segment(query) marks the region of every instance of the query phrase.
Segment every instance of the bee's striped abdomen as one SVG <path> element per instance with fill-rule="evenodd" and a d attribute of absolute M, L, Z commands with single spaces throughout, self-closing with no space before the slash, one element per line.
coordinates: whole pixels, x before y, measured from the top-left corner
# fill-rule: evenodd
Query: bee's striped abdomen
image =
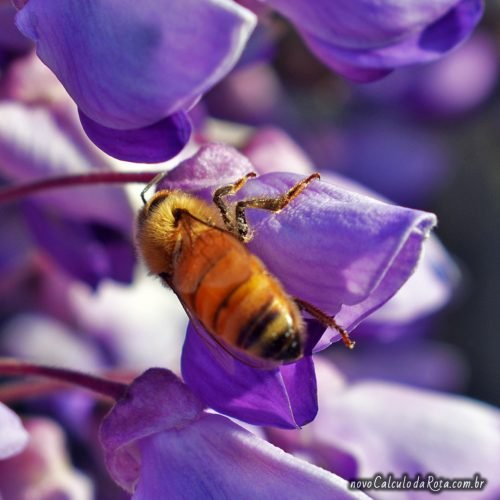
<path fill-rule="evenodd" d="M 303 348 L 303 323 L 295 303 L 286 295 L 278 281 L 269 275 L 261 261 L 250 253 L 245 246 L 227 232 L 208 227 L 193 238 L 192 231 L 189 239 L 185 238 L 179 252 L 172 284 L 186 305 L 216 339 L 251 356 L 259 358 L 280 361 L 294 360 L 301 356 Z"/>

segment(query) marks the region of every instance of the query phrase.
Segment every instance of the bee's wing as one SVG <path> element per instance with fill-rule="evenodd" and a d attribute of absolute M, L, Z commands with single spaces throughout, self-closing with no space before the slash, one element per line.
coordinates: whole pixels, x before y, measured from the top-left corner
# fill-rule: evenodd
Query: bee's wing
<path fill-rule="evenodd" d="M 264 360 L 260 360 L 246 355 L 240 350 L 234 349 L 218 339 L 213 335 L 208 332 L 202 324 L 183 301 L 177 292 L 171 286 L 171 288 L 177 296 L 198 335 L 212 355 L 215 360 L 229 373 L 235 372 L 235 362 L 241 362 L 253 368 L 268 370 L 276 368 L 278 364 L 272 361 Z"/>
<path fill-rule="evenodd" d="M 234 365 L 235 361 L 239 361 L 253 368 L 262 369 L 275 369 L 279 364 L 273 361 L 260 359 L 246 355 L 242 350 L 234 348 L 208 332 L 207 330 L 184 302 L 174 286 L 169 283 L 168 284 L 177 296 L 198 334 L 220 365 L 230 373 L 234 371 Z M 199 219 L 191 213 L 186 211 L 183 215 L 183 223 L 188 225 L 184 233 L 188 239 L 186 243 L 189 244 L 190 235 L 199 230 L 200 225 L 211 228 L 225 235 L 228 235 L 241 245 L 242 244 L 235 235 L 225 229 Z"/>

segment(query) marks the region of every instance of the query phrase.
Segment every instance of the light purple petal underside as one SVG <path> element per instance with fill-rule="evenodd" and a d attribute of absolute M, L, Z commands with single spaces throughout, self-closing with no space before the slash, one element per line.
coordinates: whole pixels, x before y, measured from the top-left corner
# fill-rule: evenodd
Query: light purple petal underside
<path fill-rule="evenodd" d="M 304 425 L 312 420 L 317 413 L 316 383 L 312 358 L 307 356 L 296 363 L 273 369 L 258 369 L 244 363 L 228 353 L 214 341 L 190 324 L 188 330 L 182 356 L 182 370 L 183 378 L 196 395 L 213 409 L 249 423 L 257 425 L 268 425 L 286 428 L 293 428 Z"/>
<path fill-rule="evenodd" d="M 161 496 L 167 498 L 234 498 L 245 500 L 286 498 L 292 500 L 300 500 L 306 497 L 322 500 L 368 499 L 363 493 L 349 490 L 346 481 L 306 462 L 295 458 L 245 430 L 222 416 L 205 414 L 201 419 L 179 431 L 153 435 L 142 440 L 140 447 L 142 460 L 141 477 L 133 496 L 133 500 L 148 500 Z"/>
<path fill-rule="evenodd" d="M 331 446 L 351 454 L 358 464 L 357 477 L 370 477 L 376 473 L 391 474 L 398 478 L 405 473 L 412 477 L 416 474 L 426 475 L 430 473 L 436 477 L 457 478 L 471 478 L 478 473 L 489 481 L 480 498 L 497 498 L 500 491 L 500 482 L 497 472 L 500 453 L 500 414 L 497 408 L 462 397 L 447 395 L 384 382 L 368 381 L 346 386 L 344 390 L 332 392 L 324 370 L 319 370 L 318 376 L 322 406 L 313 425 L 311 441 L 315 441 L 321 446 Z M 375 498 L 399 498 L 396 493 L 372 492 Z M 477 492 L 461 491 L 460 499 L 478 498 Z M 440 497 L 452 499 L 456 498 L 456 491 L 441 491 Z M 429 493 L 425 491 L 414 492 L 414 498 L 428 498 Z"/>
<path fill-rule="evenodd" d="M 136 129 L 148 126 L 186 107 L 223 77 L 235 64 L 255 24 L 255 15 L 230 0 L 144 0 L 140 2 L 128 0 L 109 0 L 105 2 L 82 2 L 78 0 L 31 0 L 22 7 L 16 19 L 19 29 L 36 43 L 37 54 L 58 77 L 85 115 L 104 126 L 117 129 Z"/>
<path fill-rule="evenodd" d="M 100 434 L 108 469 L 114 480 L 133 495 L 134 500 L 148 500 L 152 498 L 256 498 L 269 499 L 283 497 L 294 499 L 303 498 L 304 491 L 318 499 L 336 499 L 367 498 L 363 493 L 348 491 L 346 482 L 334 475 L 285 453 L 222 416 L 204 413 L 200 402 L 180 380 L 167 370 L 150 369 L 133 382 L 124 398 L 119 401 L 103 421 Z"/>

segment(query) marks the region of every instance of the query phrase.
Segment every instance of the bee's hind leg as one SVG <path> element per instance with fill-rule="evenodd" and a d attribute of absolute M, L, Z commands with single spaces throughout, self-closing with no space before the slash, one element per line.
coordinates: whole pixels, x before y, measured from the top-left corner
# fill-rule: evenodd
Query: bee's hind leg
<path fill-rule="evenodd" d="M 224 223 L 227 229 L 232 232 L 235 232 L 236 227 L 234 221 L 234 216 L 230 212 L 230 208 L 224 199 L 225 196 L 234 194 L 242 188 L 246 183 L 248 179 L 256 176 L 256 173 L 250 172 L 234 183 L 220 187 L 213 193 L 213 202 L 218 208 L 221 214 Z"/>
<path fill-rule="evenodd" d="M 355 345 L 355 342 L 351 340 L 348 332 L 344 328 L 337 324 L 334 318 L 329 316 L 313 305 L 307 302 L 297 298 L 294 298 L 294 300 L 300 309 L 304 310 L 310 314 L 316 319 L 321 322 L 324 326 L 335 329 L 339 332 L 344 343 L 349 349 L 353 349 Z"/>
<path fill-rule="evenodd" d="M 258 198 L 252 198 L 247 200 L 243 200 L 236 203 L 235 213 L 236 223 L 236 230 L 237 234 L 242 241 L 249 241 L 251 238 L 245 212 L 246 208 L 258 208 L 274 212 L 278 212 L 284 208 L 306 188 L 311 181 L 321 178 L 319 173 L 315 173 L 298 182 L 284 194 L 276 197 Z"/>

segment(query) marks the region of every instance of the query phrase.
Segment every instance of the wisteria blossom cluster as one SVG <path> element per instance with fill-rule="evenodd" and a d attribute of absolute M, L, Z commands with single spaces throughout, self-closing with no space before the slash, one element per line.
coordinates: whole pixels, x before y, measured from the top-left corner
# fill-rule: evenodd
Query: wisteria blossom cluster
<path fill-rule="evenodd" d="M 500 414 L 494 406 L 455 394 L 466 378 L 466 363 L 459 351 L 428 339 L 444 307 L 461 295 L 464 273 L 435 235 L 437 219 L 424 202 L 441 190 L 452 166 L 450 155 L 425 124 L 467 114 L 493 93 L 498 73 L 498 48 L 487 34 L 477 34 L 461 48 L 483 18 L 483 0 L 320 0 L 313 2 L 302 0 L 16 0 L 0 4 L 0 374 L 11 378 L 0 386 L 0 498 L 11 499 L 295 498 L 342 499 L 428 498 L 429 488 L 383 490 L 359 486 L 362 477 L 481 478 L 481 487 L 440 493 L 440 497 L 494 499 L 499 497 Z M 306 301 L 339 326 L 303 311 L 305 346 L 297 361 L 259 367 L 243 361 L 202 326 L 193 312 L 153 276 L 147 276 L 136 247 L 137 217 L 142 189 L 184 192 L 210 204 L 217 189 L 248 178 L 246 184 L 226 198 L 231 207 L 241 200 L 277 198 L 318 169 L 322 174 L 281 210 L 246 209 L 251 238 L 244 245 L 282 285 L 288 299 Z M 358 343 L 352 352 L 338 343 L 344 330 Z M 478 84 L 462 85 L 463 66 L 472 68 Z M 342 129 L 342 113 L 350 118 Z"/>

